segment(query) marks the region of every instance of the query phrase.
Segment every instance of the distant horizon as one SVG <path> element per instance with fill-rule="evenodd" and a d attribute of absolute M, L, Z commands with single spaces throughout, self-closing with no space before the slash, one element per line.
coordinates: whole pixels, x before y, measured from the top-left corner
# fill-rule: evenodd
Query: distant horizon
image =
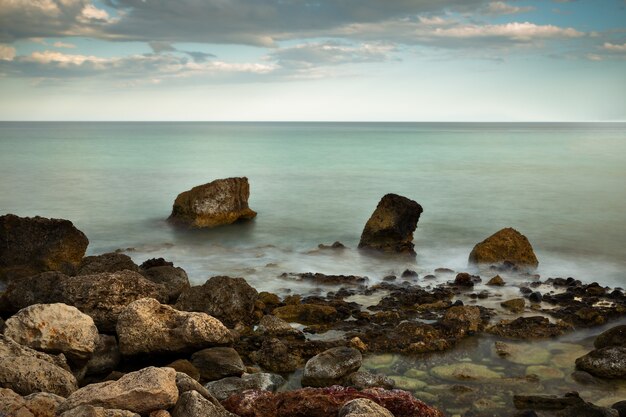
<path fill-rule="evenodd" d="M 316 123 L 375 124 L 395 123 L 400 124 L 626 124 L 626 120 L 600 120 L 578 121 L 566 121 L 561 120 L 547 121 L 535 121 L 531 120 L 519 121 L 500 121 L 460 120 L 439 121 L 435 120 L 377 120 L 373 121 L 357 120 L 0 120 L 0 123 L 309 123 L 314 124 Z"/>

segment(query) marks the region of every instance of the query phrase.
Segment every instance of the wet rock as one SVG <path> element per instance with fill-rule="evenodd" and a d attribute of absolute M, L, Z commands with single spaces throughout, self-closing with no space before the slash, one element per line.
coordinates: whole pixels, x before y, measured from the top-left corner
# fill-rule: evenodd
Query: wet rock
<path fill-rule="evenodd" d="M 207 347 L 232 343 L 233 339 L 231 334 L 225 326 L 218 320 L 204 313 L 182 312 L 151 298 L 144 298 L 133 302 L 126 306 L 119 315 L 116 329 L 118 335 L 120 351 L 122 355 L 128 356 L 146 353 L 192 352 Z"/>
<path fill-rule="evenodd" d="M 498 265 L 496 266 L 509 265 L 521 269 L 535 269 L 538 265 L 538 261 L 531 245 L 527 238 L 516 230 L 512 228 L 506 228 L 497 232 L 483 241 L 475 245 L 469 256 L 469 263 L 474 264 Z"/>
<path fill-rule="evenodd" d="M 547 410 L 562 410 L 566 408 L 583 404 L 584 400 L 575 392 L 571 392 L 564 395 L 565 396 L 545 395 L 514 395 L 513 400 L 514 405 L 518 409 Z"/>
<path fill-rule="evenodd" d="M 173 267 L 174 266 L 173 262 L 166 261 L 164 258 L 152 258 L 145 261 L 140 265 L 140 269 L 142 270 L 146 270 L 154 267 L 169 266 Z"/>
<path fill-rule="evenodd" d="M 407 269 L 403 271 L 401 275 L 402 278 L 416 278 L 418 277 L 418 273 L 415 271 L 413 270 Z"/>
<path fill-rule="evenodd" d="M 408 392 L 397 390 L 389 391 L 381 389 L 368 389 L 361 391 L 351 388 L 335 386 L 328 388 L 305 388 L 293 391 L 274 393 L 263 391 L 249 390 L 232 396 L 223 402 L 226 409 L 242 417 L 272 417 L 279 416 L 302 417 L 320 417 L 337 416 L 341 408 L 349 401 L 360 398 L 369 399 L 390 411 L 396 417 L 444 417 L 442 412 L 416 399 Z"/>
<path fill-rule="evenodd" d="M 294 328 L 287 322 L 278 317 L 271 315 L 266 315 L 261 318 L 257 331 L 261 333 L 268 336 L 279 337 L 286 337 L 290 336 L 299 337 L 303 337 L 302 332 Z"/>
<path fill-rule="evenodd" d="M 228 417 L 233 415 L 225 411 L 225 410 L 206 399 L 196 391 L 189 391 L 182 394 L 171 413 L 173 417 Z"/>
<path fill-rule="evenodd" d="M 339 241 L 335 241 L 332 245 L 319 244 L 318 247 L 318 248 L 323 250 L 332 249 L 336 250 L 339 249 L 339 250 L 346 249 L 346 246 L 340 242 Z"/>
<path fill-rule="evenodd" d="M 525 308 L 525 300 L 522 298 L 518 298 L 514 299 L 510 299 L 499 304 L 506 309 L 511 311 L 517 313 L 523 312 Z"/>
<path fill-rule="evenodd" d="M 606 347 L 619 346 L 626 347 L 626 325 L 620 325 L 607 330 L 596 337 L 594 344 L 595 348 L 598 349 Z"/>
<path fill-rule="evenodd" d="M 377 387 L 388 389 L 393 389 L 395 385 L 395 381 L 392 379 L 382 374 L 375 374 L 365 371 L 358 371 L 352 373 L 347 376 L 344 382 L 344 385 L 354 387 L 358 389 L 372 388 Z"/>
<path fill-rule="evenodd" d="M 77 275 L 91 275 L 101 273 L 110 273 L 125 270 L 137 272 L 139 267 L 134 263 L 130 257 L 124 254 L 113 252 L 95 256 L 88 256 L 83 258 L 77 271 Z"/>
<path fill-rule="evenodd" d="M 526 373 L 528 375 L 536 375 L 539 379 L 544 380 L 563 379 L 564 375 L 562 371 L 557 368 L 549 366 L 537 365 L 532 365 L 527 368 Z"/>
<path fill-rule="evenodd" d="M 163 285 L 165 288 L 165 294 L 169 303 L 172 303 L 176 301 L 182 292 L 190 288 L 190 285 L 188 277 L 186 273 L 182 268 L 170 266 L 155 266 L 148 269 L 142 269 L 140 272 L 143 276 L 154 283 Z"/>
<path fill-rule="evenodd" d="M 127 410 L 115 409 L 109 409 L 101 407 L 95 407 L 91 405 L 82 405 L 77 407 L 60 414 L 60 417 L 139 417 L 139 414 Z"/>
<path fill-rule="evenodd" d="M 195 187 L 178 195 L 174 203 L 169 220 L 194 228 L 207 228 L 235 223 L 239 221 L 253 219 L 257 213 L 248 207 L 248 200 L 250 192 L 248 180 L 245 176 L 236 178 L 218 179 L 206 184 Z"/>
<path fill-rule="evenodd" d="M 288 373 L 293 372 L 299 368 L 301 363 L 300 357 L 292 353 L 292 351 L 282 342 L 278 339 L 272 338 L 263 341 L 261 348 L 257 351 L 251 353 L 251 358 L 264 369 L 271 372 L 282 373 Z"/>
<path fill-rule="evenodd" d="M 487 366 L 471 363 L 455 363 L 455 364 L 435 366 L 430 371 L 435 377 L 449 381 L 470 380 L 477 380 L 477 381 L 493 379 L 498 379 L 502 377 L 501 374 L 491 370 Z"/>
<path fill-rule="evenodd" d="M 191 358 L 191 362 L 200 372 L 201 378 L 208 381 L 212 381 L 231 376 L 240 376 L 244 373 L 246 369 L 238 353 L 234 349 L 226 347 L 216 347 L 201 350 L 193 354 Z"/>
<path fill-rule="evenodd" d="M 371 400 L 363 398 L 364 399 L 358 399 L 352 400 L 343 405 L 339 412 L 339 417 L 395 417 L 390 411 L 374 402 Z"/>
<path fill-rule="evenodd" d="M 539 365 L 547 363 L 550 358 L 550 351 L 540 346 L 516 345 L 506 344 L 502 342 L 495 342 L 495 348 L 496 352 L 499 356 L 504 358 L 513 363 L 524 365 Z"/>
<path fill-rule="evenodd" d="M 532 292 L 528 297 L 530 302 L 533 303 L 539 303 L 542 301 L 543 297 L 541 293 L 542 292 L 536 291 L 534 292 Z"/>
<path fill-rule="evenodd" d="M 225 400 L 233 394 L 242 392 L 249 389 L 276 392 L 286 381 L 279 375 L 267 373 L 255 373 L 253 374 L 244 374 L 241 378 L 237 377 L 228 377 L 216 381 L 210 382 L 205 386 L 212 396 L 221 401 Z"/>
<path fill-rule="evenodd" d="M 258 296 L 258 292 L 242 278 L 233 278 L 225 276 L 214 276 L 201 286 L 194 286 L 182 292 L 176 304 L 176 308 L 184 311 L 203 312 L 218 319 L 228 327 L 232 328 L 238 323 L 250 324 L 255 321 L 253 313 Z"/>
<path fill-rule="evenodd" d="M 87 359 L 95 350 L 98 339 L 98 331 L 92 318 L 80 312 L 77 308 L 58 303 L 59 304 L 37 304 L 24 308 L 6 322 L 5 335 L 23 345 L 38 350 L 50 353 L 63 353 L 70 358 L 77 359 Z"/>
<path fill-rule="evenodd" d="M 273 310 L 272 314 L 280 318 L 289 322 L 297 322 L 303 324 L 327 324 L 337 321 L 338 317 L 337 310 L 333 307 L 325 305 L 311 304 L 294 304 L 276 308 Z"/>
<path fill-rule="evenodd" d="M 416 228 L 420 216 L 423 210 L 421 206 L 413 200 L 394 194 L 387 194 L 380 201 L 376 209 L 366 224 L 360 239 L 359 248 L 366 248 L 389 253 L 402 253 L 415 255 L 413 240 L 413 234 Z"/>
<path fill-rule="evenodd" d="M 556 417 L 582 417 L 580 416 L 589 417 L 619 417 L 619 413 L 615 410 L 609 408 L 599 407 L 593 404 L 589 403 L 585 403 L 569 407 L 555 413 Z"/>
<path fill-rule="evenodd" d="M 611 408 L 618 411 L 619 415 L 619 417 L 626 417 L 626 400 L 622 401 L 620 401 L 612 405 Z"/>
<path fill-rule="evenodd" d="M 185 359 L 179 359 L 175 361 L 166 366 L 174 369 L 179 373 L 183 373 L 187 375 L 196 381 L 200 379 L 200 373 L 198 369 L 189 361 Z"/>
<path fill-rule="evenodd" d="M 550 323 L 549 319 L 541 316 L 534 316 L 532 317 L 521 317 L 511 321 L 507 320 L 502 320 L 497 324 L 486 329 L 487 332 L 493 334 L 503 337 L 518 339 L 535 339 L 548 338 L 558 336 L 571 328 L 563 323 L 556 324 Z"/>
<path fill-rule="evenodd" d="M 86 375 L 105 374 L 114 370 L 120 362 L 121 358 L 116 337 L 111 335 L 100 334 L 96 343 L 96 347 L 91 357 L 86 365 Z"/>
<path fill-rule="evenodd" d="M 367 277 L 350 275 L 330 275 L 319 273 L 306 272 L 308 273 L 299 273 L 291 274 L 285 273 L 281 274 L 281 278 L 296 278 L 300 280 L 307 281 L 321 285 L 357 285 L 366 283 L 369 279 Z"/>
<path fill-rule="evenodd" d="M 313 357 L 306 363 L 303 374 L 302 384 L 306 386 L 322 387 L 329 386 L 339 383 L 347 376 L 361 367 L 362 361 L 362 356 L 360 352 L 354 348 L 342 347 L 335 347 L 327 350 Z"/>
<path fill-rule="evenodd" d="M 455 276 L 454 284 L 455 286 L 466 287 L 473 287 L 475 283 L 480 282 L 480 277 L 472 275 L 468 273 L 460 273 Z"/>
<path fill-rule="evenodd" d="M 626 347 L 617 347 L 613 346 L 594 350 L 582 357 L 576 359 L 576 367 L 581 370 L 588 372 L 593 375 L 604 378 L 617 378 L 622 379 L 626 378 Z"/>
<path fill-rule="evenodd" d="M 461 326 L 463 330 L 463 333 L 471 332 L 475 332 L 482 328 L 482 322 L 480 309 L 475 306 L 457 306 L 453 307 L 450 307 L 446 312 L 443 319 L 443 323 L 450 325 L 456 324 Z"/>
<path fill-rule="evenodd" d="M 0 216 L 0 279 L 7 279 L 27 277 L 45 271 L 58 271 L 69 274 L 74 273 L 84 255 L 89 242 L 86 236 L 69 221 L 60 219 L 51 219 L 40 217 L 20 217 L 10 214 Z"/>
<path fill-rule="evenodd" d="M 179 397 L 176 382 L 176 371 L 171 368 L 163 368 L 149 367 L 138 371 L 126 374 L 116 381 L 109 381 L 86 386 L 76 391 L 68 397 L 66 401 L 59 406 L 58 413 L 62 413 L 82 405 L 89 405 L 106 408 L 123 409 L 142 414 L 146 414 L 156 410 L 167 409 L 175 405 Z"/>
<path fill-rule="evenodd" d="M 504 280 L 498 275 L 496 275 L 489 280 L 486 285 L 493 286 L 504 286 L 505 284 Z"/>

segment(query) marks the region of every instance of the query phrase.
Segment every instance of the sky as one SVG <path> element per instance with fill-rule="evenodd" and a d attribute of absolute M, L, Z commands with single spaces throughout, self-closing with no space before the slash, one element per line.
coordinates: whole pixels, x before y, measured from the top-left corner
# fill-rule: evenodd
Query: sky
<path fill-rule="evenodd" d="M 541 1 L 425 0 L 0 0 L 0 120 L 257 121 L 626 121 L 626 0 L 545 0 Z"/>

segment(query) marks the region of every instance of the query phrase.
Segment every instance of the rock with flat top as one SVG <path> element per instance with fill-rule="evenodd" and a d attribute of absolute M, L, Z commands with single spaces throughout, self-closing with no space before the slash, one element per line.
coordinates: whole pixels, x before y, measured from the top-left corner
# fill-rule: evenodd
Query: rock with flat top
<path fill-rule="evenodd" d="M 469 263 L 479 265 L 492 265 L 525 270 L 532 270 L 538 267 L 538 261 L 533 249 L 528 239 L 518 231 L 512 228 L 506 228 L 497 232 L 481 242 L 475 245 L 469 256 Z"/>

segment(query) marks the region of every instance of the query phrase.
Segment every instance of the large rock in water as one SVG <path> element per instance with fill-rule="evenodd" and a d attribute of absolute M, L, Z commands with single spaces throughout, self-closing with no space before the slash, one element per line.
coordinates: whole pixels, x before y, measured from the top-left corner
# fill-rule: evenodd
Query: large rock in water
<path fill-rule="evenodd" d="M 248 199 L 250 193 L 248 179 L 244 176 L 235 178 L 219 179 L 206 184 L 195 187 L 178 195 L 174 203 L 172 212 L 170 216 L 170 220 L 197 228 L 207 228 L 234 223 L 243 220 L 250 220 L 256 216 L 256 212 L 250 209 L 248 205 Z"/>
<path fill-rule="evenodd" d="M 89 242 L 86 236 L 69 221 L 60 219 L 49 219 L 41 217 L 20 217 L 10 214 L 0 216 L 0 279 L 7 278 L 19 278 L 32 275 L 46 271 L 60 271 L 67 274 L 74 273 L 84 255 Z"/>
<path fill-rule="evenodd" d="M 576 360 L 576 367 L 593 375 L 604 378 L 626 379 L 626 347 L 619 347 L 613 346 L 594 350 Z"/>
<path fill-rule="evenodd" d="M 492 265 L 514 267 L 520 269 L 535 269 L 538 265 L 538 261 L 531 245 L 527 238 L 516 230 L 512 228 L 506 228 L 497 232 L 481 242 L 475 245 L 469 256 L 469 261 L 471 264 L 484 265 Z"/>
<path fill-rule="evenodd" d="M 421 206 L 416 202 L 405 197 L 394 194 L 387 194 L 380 201 L 376 209 L 366 224 L 360 239 L 359 248 L 367 248 L 389 253 L 403 253 L 415 255 L 413 240 L 413 233 L 416 229 L 419 218 L 423 210 Z"/>
<path fill-rule="evenodd" d="M 144 353 L 191 352 L 211 346 L 230 344 L 233 340 L 231 333 L 220 321 L 204 313 L 181 312 L 167 305 L 160 304 L 157 300 L 150 298 L 145 298 L 133 302 L 124 308 L 118 318 L 117 329 L 120 351 L 124 355 L 133 355 Z"/>
<path fill-rule="evenodd" d="M 362 356 L 360 352 L 354 348 L 344 347 L 335 347 L 327 350 L 313 357 L 306 363 L 303 374 L 302 385 L 308 386 L 321 387 L 340 384 L 345 377 L 359 369 L 362 363 Z"/>

